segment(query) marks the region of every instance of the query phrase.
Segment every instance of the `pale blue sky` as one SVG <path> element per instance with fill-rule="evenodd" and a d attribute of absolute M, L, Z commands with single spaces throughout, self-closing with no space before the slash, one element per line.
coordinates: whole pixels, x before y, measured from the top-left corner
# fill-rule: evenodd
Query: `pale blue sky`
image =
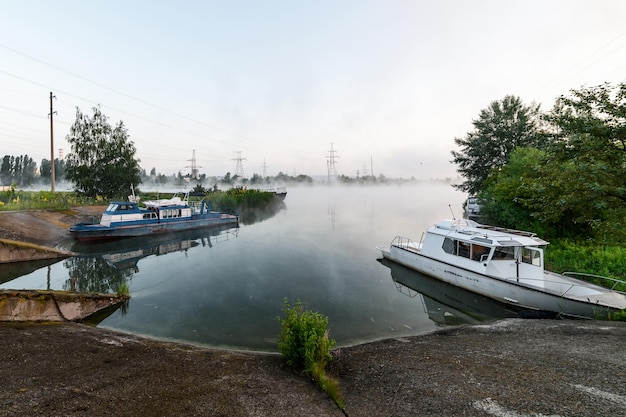
<path fill-rule="evenodd" d="M 49 92 L 55 93 L 55 150 L 71 151 L 64 139 L 75 118 L 75 107 L 88 114 L 99 103 L 112 124 L 124 121 L 144 169 L 166 173 L 187 172 L 193 149 L 201 172 L 212 176 L 235 172 L 237 151 L 242 153 L 245 175 L 262 174 L 264 161 L 268 176 L 280 172 L 324 176 L 331 143 L 338 155 L 337 173 L 351 176 L 371 170 L 392 177 L 456 176 L 455 166 L 449 163 L 455 139 L 472 130 L 472 120 L 492 101 L 513 93 L 528 104 L 534 101 L 549 109 L 557 96 L 582 86 L 626 82 L 626 2 L 621 0 L 439 1 L 400 0 L 300 1 L 68 1 L 0 0 L 0 155 L 28 154 L 39 164 L 42 158 L 50 159 L 49 128 Z"/>

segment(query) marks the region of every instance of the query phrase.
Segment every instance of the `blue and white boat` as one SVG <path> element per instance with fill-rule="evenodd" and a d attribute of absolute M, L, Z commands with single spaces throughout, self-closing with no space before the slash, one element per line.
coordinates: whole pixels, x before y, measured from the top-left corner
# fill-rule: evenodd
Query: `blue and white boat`
<path fill-rule="evenodd" d="M 450 284 L 512 306 L 555 313 L 563 316 L 593 318 L 626 309 L 626 293 L 617 289 L 626 287 L 626 282 L 614 278 L 591 276 L 609 283 L 611 289 L 572 277 L 586 275 L 571 273 L 557 274 L 544 269 L 544 248 L 549 244 L 532 233 L 483 225 L 471 220 L 444 220 L 426 230 L 418 244 L 405 237 L 397 236 L 389 246 L 378 248 L 384 258 Z"/>
<path fill-rule="evenodd" d="M 143 202 L 144 207 L 140 206 L 137 199 L 131 197 L 128 202 L 111 202 L 103 213 L 99 223 L 79 223 L 69 228 L 69 232 L 76 240 L 84 241 L 106 240 L 150 235 L 209 227 L 228 225 L 238 225 L 239 221 L 238 216 L 219 212 L 211 212 L 209 204 L 204 199 L 197 204 L 189 204 L 189 194 L 185 194 L 184 200 L 177 196 L 170 199 L 163 199 Z"/>

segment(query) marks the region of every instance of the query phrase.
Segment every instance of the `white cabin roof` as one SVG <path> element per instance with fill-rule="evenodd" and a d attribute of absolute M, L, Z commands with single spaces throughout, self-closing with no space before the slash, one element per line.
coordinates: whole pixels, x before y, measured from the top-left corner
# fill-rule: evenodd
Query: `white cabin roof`
<path fill-rule="evenodd" d="M 154 207 L 177 206 L 184 206 L 185 204 L 181 199 L 180 197 L 176 196 L 170 199 L 165 199 L 145 201 L 144 204 L 147 207 Z"/>
<path fill-rule="evenodd" d="M 428 232 L 436 234 L 448 236 L 467 241 L 474 241 L 493 246 L 528 246 L 547 245 L 548 242 L 536 236 L 534 233 L 502 228 L 480 224 L 474 221 L 466 219 L 452 220 L 443 220 L 428 229 Z"/>

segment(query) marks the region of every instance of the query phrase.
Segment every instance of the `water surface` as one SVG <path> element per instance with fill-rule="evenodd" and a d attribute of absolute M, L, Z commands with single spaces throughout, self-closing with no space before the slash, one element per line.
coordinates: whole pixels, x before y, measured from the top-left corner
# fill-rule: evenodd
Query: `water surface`
<path fill-rule="evenodd" d="M 72 248 L 83 255 L 65 260 L 0 285 L 4 288 L 33 288 L 74 289 L 82 291 L 114 291 L 125 282 L 130 289 L 131 298 L 127 308 L 118 310 L 100 322 L 98 326 L 154 337 L 224 348 L 276 351 L 276 342 L 280 327 L 276 317 L 281 316 L 284 299 L 292 303 L 299 299 L 310 309 L 329 317 L 331 336 L 342 346 L 385 338 L 426 333 L 441 326 L 476 322 L 510 314 L 504 310 L 482 312 L 486 303 L 469 294 L 467 302 L 453 303 L 459 296 L 410 270 L 394 268 L 382 261 L 376 246 L 387 245 L 397 234 L 419 240 L 424 229 L 442 218 L 460 217 L 465 196 L 446 183 L 425 182 L 412 185 L 368 187 L 321 186 L 290 188 L 283 207 L 276 212 L 234 228 L 219 230 L 209 229 L 159 238 L 139 238 L 104 244 L 77 244 Z"/>

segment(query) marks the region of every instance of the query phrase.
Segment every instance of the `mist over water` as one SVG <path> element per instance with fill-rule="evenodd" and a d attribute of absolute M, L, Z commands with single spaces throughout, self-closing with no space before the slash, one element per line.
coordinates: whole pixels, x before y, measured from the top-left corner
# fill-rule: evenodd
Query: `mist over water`
<path fill-rule="evenodd" d="M 283 300 L 293 303 L 299 298 L 308 308 L 329 317 L 330 335 L 341 346 L 384 338 L 425 333 L 440 327 L 446 316 L 440 307 L 432 307 L 429 299 L 407 290 L 394 281 L 396 275 L 406 277 L 407 271 L 395 270 L 379 261 L 380 253 L 375 247 L 388 245 L 397 234 L 418 241 L 425 228 L 443 218 L 462 217 L 462 204 L 466 196 L 444 182 L 424 182 L 409 185 L 364 187 L 356 186 L 318 186 L 289 188 L 284 207 L 273 215 L 258 222 L 220 231 L 205 230 L 160 240 L 148 239 L 121 241 L 104 245 L 76 246 L 85 256 L 63 261 L 0 285 L 4 288 L 42 288 L 67 289 L 71 281 L 90 288 L 111 288 L 114 282 L 128 282 L 132 298 L 125 312 L 118 310 L 101 322 L 98 326 L 154 337 L 218 347 L 275 351 L 280 326 L 276 318 L 282 315 Z M 408 272 L 408 280 L 417 279 Z"/>

